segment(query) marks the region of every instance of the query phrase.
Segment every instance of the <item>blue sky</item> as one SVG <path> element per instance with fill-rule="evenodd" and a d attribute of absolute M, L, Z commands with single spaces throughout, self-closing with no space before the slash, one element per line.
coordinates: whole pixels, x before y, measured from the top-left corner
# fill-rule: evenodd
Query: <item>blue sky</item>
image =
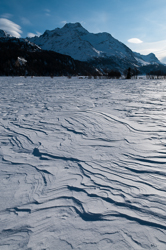
<path fill-rule="evenodd" d="M 147 54 L 151 52 L 155 53 L 158 58 L 164 62 L 166 62 L 166 0 L 87 0 L 39 0 L 41 1 L 33 0 L 0 0 L 0 29 L 3 29 L 18 37 L 23 37 L 43 34 L 46 29 L 50 30 L 63 27 L 66 22 L 80 22 L 84 28 L 85 28 L 90 32 L 96 33 L 101 32 L 107 32 L 117 39 L 125 44 L 133 50 L 143 54 Z"/>

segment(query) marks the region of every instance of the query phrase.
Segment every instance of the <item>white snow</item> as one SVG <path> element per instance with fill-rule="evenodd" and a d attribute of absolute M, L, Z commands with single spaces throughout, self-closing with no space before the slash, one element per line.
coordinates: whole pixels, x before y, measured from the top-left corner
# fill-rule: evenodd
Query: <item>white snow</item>
<path fill-rule="evenodd" d="M 27 60 L 21 57 L 18 57 L 18 61 L 21 66 L 26 64 L 27 62 Z"/>
<path fill-rule="evenodd" d="M 135 58 L 140 64 L 144 66 L 149 65 L 150 65 L 150 63 L 143 60 L 143 59 L 135 57 Z"/>
<path fill-rule="evenodd" d="M 165 135 L 166 113 L 166 82 L 159 80 L 110 80 L 67 78 L 17 77 L 13 78 L 1 77 L 0 82 L 0 219 L 0 249 L 58 250 L 79 249 L 85 250 L 96 249 L 121 249 L 125 250 L 134 249 L 166 249 L 166 201 L 165 197 L 166 193 L 166 139 Z"/>

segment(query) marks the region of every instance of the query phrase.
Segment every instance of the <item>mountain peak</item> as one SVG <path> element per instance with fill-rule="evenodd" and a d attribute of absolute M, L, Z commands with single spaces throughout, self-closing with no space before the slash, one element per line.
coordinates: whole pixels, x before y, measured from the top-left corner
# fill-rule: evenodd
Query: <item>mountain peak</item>
<path fill-rule="evenodd" d="M 0 29 L 0 38 L 13 37 L 5 31 Z"/>
<path fill-rule="evenodd" d="M 63 28 L 71 28 L 69 29 L 74 28 L 83 28 L 81 24 L 78 22 L 74 23 L 66 23 Z"/>
<path fill-rule="evenodd" d="M 73 31 L 79 32 L 80 33 L 85 34 L 90 33 L 78 22 L 74 23 L 67 23 L 63 26 L 62 30 Z"/>

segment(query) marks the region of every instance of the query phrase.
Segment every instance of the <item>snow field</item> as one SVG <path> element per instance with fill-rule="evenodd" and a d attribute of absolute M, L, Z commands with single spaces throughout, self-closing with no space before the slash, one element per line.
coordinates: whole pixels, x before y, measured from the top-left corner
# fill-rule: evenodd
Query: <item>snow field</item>
<path fill-rule="evenodd" d="M 31 250 L 52 249 L 88 249 L 166 249 L 166 202 L 165 198 L 166 190 L 166 169 L 165 152 L 166 139 L 165 135 L 166 113 L 166 81 L 134 80 L 101 80 L 70 78 L 25 78 L 17 77 L 13 78 L 0 77 L 0 191 L 0 249 L 26 249 Z"/>

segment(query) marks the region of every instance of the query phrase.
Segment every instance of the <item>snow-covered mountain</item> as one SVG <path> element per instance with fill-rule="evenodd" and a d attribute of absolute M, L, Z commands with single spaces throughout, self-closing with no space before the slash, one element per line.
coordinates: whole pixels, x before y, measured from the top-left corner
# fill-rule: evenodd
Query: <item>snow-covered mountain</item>
<path fill-rule="evenodd" d="M 144 55 L 134 52 L 124 44 L 119 41 L 111 36 L 110 34 L 105 32 L 96 34 L 88 32 L 80 23 L 69 23 L 65 24 L 63 28 L 57 28 L 51 31 L 47 30 L 40 37 L 26 38 L 28 39 L 21 38 L 17 38 L 13 37 L 6 32 L 0 29 L 0 39 L 1 47 L 5 43 L 3 47 L 9 51 L 9 47 L 13 52 L 15 45 L 23 51 L 18 54 L 17 58 L 21 56 L 25 59 L 24 54 L 31 52 L 37 52 L 42 51 L 44 57 L 46 55 L 45 51 L 52 53 L 51 57 L 55 58 L 60 56 L 64 64 L 67 59 L 67 63 L 72 60 L 68 58 L 64 58 L 59 55 L 55 55 L 54 52 L 59 53 L 64 56 L 65 55 L 72 57 L 73 60 L 77 60 L 81 62 L 74 62 L 74 64 L 78 64 L 85 68 L 86 75 L 95 71 L 100 72 L 99 74 L 106 74 L 112 70 L 119 71 L 123 74 L 129 67 L 142 73 L 148 73 L 154 69 L 153 66 L 158 67 L 154 70 L 162 70 L 164 73 L 166 70 L 161 69 L 161 66 L 163 66 L 154 54 Z M 81 72 L 80 67 L 75 67 L 74 74 L 80 74 Z M 42 62 L 46 60 L 43 57 Z M 79 69 L 77 73 L 75 68 Z M 81 64 L 79 63 L 86 63 L 86 65 Z M 38 58 L 38 54 L 34 55 Z M 63 72 L 59 72 L 60 76 Z M 69 69 L 68 73 L 71 71 Z"/>
<path fill-rule="evenodd" d="M 43 49 L 48 50 L 52 50 L 60 53 L 69 55 L 75 59 L 83 61 L 87 61 L 94 58 L 115 56 L 121 58 L 128 57 L 132 60 L 135 60 L 134 56 L 131 50 L 125 45 L 114 38 L 107 32 L 95 34 L 89 32 L 84 28 L 82 27 L 80 23 L 69 23 L 65 24 L 63 28 L 57 28 L 51 31 L 47 30 L 39 37 L 27 38 L 32 42 L 39 45 Z"/>
<path fill-rule="evenodd" d="M 121 59 L 125 63 L 130 63 L 134 66 L 140 66 L 149 64 L 160 63 L 158 59 L 156 58 L 154 54 L 150 54 L 146 56 L 140 55 L 139 53 L 135 53 L 124 44 L 119 41 L 111 36 L 110 34 L 105 32 L 96 34 L 88 32 L 80 23 L 66 23 L 63 28 L 57 28 L 51 31 L 47 30 L 39 37 L 27 38 L 32 42 L 38 45 L 43 49 L 48 50 L 52 50 L 64 54 L 69 55 L 75 59 L 82 61 L 90 61 L 94 59 L 106 59 L 110 58 L 119 63 Z"/>

